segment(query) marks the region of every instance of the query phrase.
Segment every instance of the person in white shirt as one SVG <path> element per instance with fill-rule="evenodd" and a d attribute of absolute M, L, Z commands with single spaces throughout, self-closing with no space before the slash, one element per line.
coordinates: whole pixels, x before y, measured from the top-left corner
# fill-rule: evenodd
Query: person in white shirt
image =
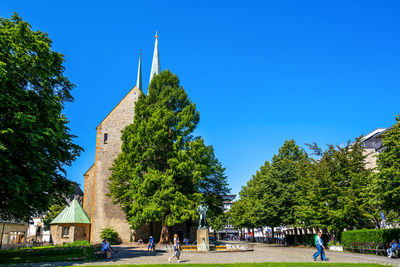
<path fill-rule="evenodd" d="M 326 248 L 323 246 L 323 242 L 321 236 L 322 236 L 322 232 L 320 231 L 317 236 L 316 239 L 316 246 L 318 250 L 317 251 L 313 256 L 313 260 L 316 261 L 317 258 L 320 254 L 322 262 L 323 261 L 328 261 L 328 260 L 325 256 L 324 249 Z"/>
<path fill-rule="evenodd" d="M 169 264 L 174 257 L 178 258 L 177 259 L 178 264 L 179 263 L 181 262 L 180 259 L 180 244 L 178 234 L 175 234 L 174 237 L 174 246 L 173 244 L 174 254 L 169 258 L 168 259 Z"/>

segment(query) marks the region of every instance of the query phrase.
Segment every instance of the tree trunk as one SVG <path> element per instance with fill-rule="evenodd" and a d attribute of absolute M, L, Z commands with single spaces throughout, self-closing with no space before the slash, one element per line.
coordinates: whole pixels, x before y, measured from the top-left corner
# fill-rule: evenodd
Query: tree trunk
<path fill-rule="evenodd" d="M 168 227 L 163 224 L 162 223 L 162 228 L 160 238 L 160 240 L 158 244 L 169 244 L 170 242 L 169 231 Z"/>
<path fill-rule="evenodd" d="M 297 227 L 294 227 L 295 237 L 295 242 L 294 240 L 296 246 L 298 244 L 298 240 Z"/>
<path fill-rule="evenodd" d="M 272 239 L 272 243 L 276 243 L 274 241 L 274 228 L 272 225 L 271 229 Z"/>
<path fill-rule="evenodd" d="M 261 228 L 262 234 L 262 239 L 261 243 L 264 243 L 264 228 L 263 227 Z"/>
<path fill-rule="evenodd" d="M 150 222 L 150 236 L 154 236 L 154 226 L 153 222 Z"/>
<path fill-rule="evenodd" d="M 186 223 L 186 237 L 189 241 L 190 235 L 191 221 L 192 220 L 188 220 Z"/>
<path fill-rule="evenodd" d="M 2 244 L 4 231 L 5 225 L 5 221 L 3 221 L 3 225 L 1 234 L 0 245 L 0 250 L 2 246 Z"/>

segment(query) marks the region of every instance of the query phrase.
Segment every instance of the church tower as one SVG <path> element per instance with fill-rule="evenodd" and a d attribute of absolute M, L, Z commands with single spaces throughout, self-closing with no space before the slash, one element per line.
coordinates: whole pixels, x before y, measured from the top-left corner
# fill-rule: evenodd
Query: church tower
<path fill-rule="evenodd" d="M 108 227 L 112 227 L 117 231 L 123 242 L 129 242 L 133 239 L 143 238 L 148 237 L 148 226 L 132 231 L 127 221 L 124 213 L 117 204 L 113 204 L 112 199 L 106 195 L 109 193 L 108 185 L 111 173 L 110 168 L 120 152 L 122 143 L 121 138 L 121 131 L 127 126 L 133 122 L 135 103 L 138 99 L 139 95 L 143 93 L 142 82 L 142 74 L 141 55 L 140 53 L 138 66 L 137 83 L 105 118 L 96 128 L 96 143 L 95 162 L 84 175 L 85 179 L 83 208 L 91 219 L 90 242 L 95 243 L 100 242 L 100 234 L 101 230 Z M 158 37 L 156 33 L 154 53 L 150 79 L 161 71 L 158 53 Z"/>
<path fill-rule="evenodd" d="M 149 85 L 154 75 L 158 74 L 161 72 L 159 56 L 158 49 L 158 36 L 156 31 L 155 40 L 155 45 L 153 55 L 153 57 L 151 69 L 149 83 Z"/>

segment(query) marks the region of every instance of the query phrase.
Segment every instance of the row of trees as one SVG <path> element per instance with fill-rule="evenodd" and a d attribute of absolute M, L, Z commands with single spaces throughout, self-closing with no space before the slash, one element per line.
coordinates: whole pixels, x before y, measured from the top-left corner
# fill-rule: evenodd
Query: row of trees
<path fill-rule="evenodd" d="M 279 150 L 278 154 L 273 157 L 271 162 L 266 162 L 247 183 L 240 192 L 240 199 L 234 203 L 229 215 L 230 222 L 237 227 L 246 227 L 250 228 L 264 226 L 276 227 L 280 226 L 309 227 L 324 229 L 334 234 L 347 229 L 355 229 L 380 227 L 380 211 L 385 212 L 390 220 L 396 220 L 399 214 L 397 206 L 400 200 L 400 115 L 395 125 L 383 135 L 382 139 L 385 150 L 377 156 L 378 167 L 376 171 L 366 168 L 365 163 L 366 155 L 360 138 L 343 146 L 328 145 L 324 150 L 316 144 L 308 145 L 310 155 L 296 144 L 294 140 L 287 140 Z"/>

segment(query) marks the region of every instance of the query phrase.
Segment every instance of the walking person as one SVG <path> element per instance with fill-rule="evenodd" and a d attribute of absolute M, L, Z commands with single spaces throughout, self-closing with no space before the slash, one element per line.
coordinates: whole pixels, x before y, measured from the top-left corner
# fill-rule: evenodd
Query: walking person
<path fill-rule="evenodd" d="M 173 244 L 174 253 L 169 259 L 168 257 L 168 262 L 171 263 L 171 260 L 175 257 L 177 258 L 177 262 L 179 263 L 181 262 L 180 259 L 180 244 L 178 234 L 175 234 L 174 237 L 174 246 Z"/>
<path fill-rule="evenodd" d="M 318 250 L 317 251 L 313 256 L 313 260 L 316 261 L 317 257 L 320 255 L 322 261 L 328 261 L 328 260 L 325 256 L 324 249 L 326 248 L 323 246 L 323 242 L 321 237 L 322 235 L 322 231 L 318 232 L 316 239 L 316 246 Z"/>

